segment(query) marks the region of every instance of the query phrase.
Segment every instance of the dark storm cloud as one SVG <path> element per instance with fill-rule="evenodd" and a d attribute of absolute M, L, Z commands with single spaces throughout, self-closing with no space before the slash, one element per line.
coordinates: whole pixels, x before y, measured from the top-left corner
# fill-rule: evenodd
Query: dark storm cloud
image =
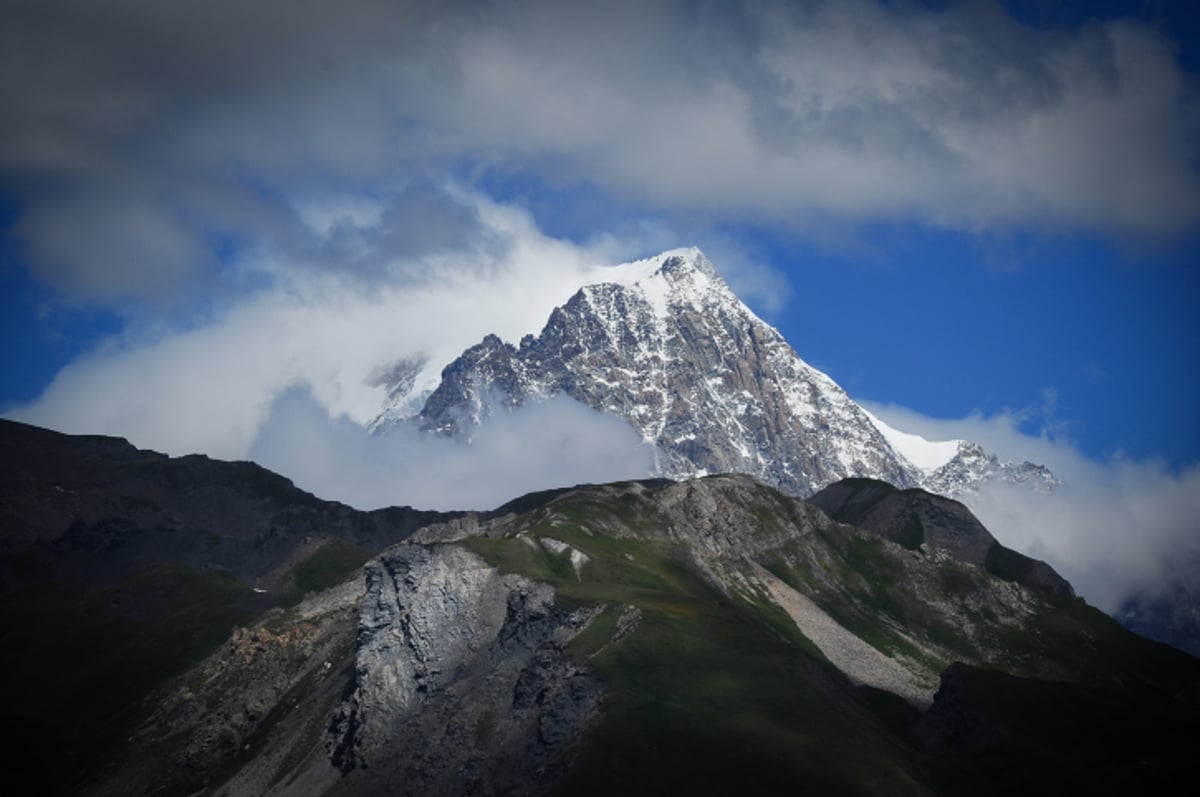
<path fill-rule="evenodd" d="M 442 188 L 480 168 L 527 176 L 548 186 L 587 184 L 688 229 L 717 220 L 751 220 L 803 232 L 828 223 L 908 219 L 967 230 L 1034 224 L 1153 234 L 1191 229 L 1200 213 L 1195 90 L 1172 58 L 1172 42 L 1144 25 L 1122 22 L 1057 32 L 1032 31 L 989 3 L 955 4 L 942 11 L 859 3 L 380 3 L 359 0 L 345 3 L 7 3 L 0 38 L 0 178 L 24 209 L 13 231 L 27 246 L 35 275 L 69 294 L 98 299 L 160 295 L 255 266 L 255 259 L 378 276 L 400 261 L 483 233 Z"/>

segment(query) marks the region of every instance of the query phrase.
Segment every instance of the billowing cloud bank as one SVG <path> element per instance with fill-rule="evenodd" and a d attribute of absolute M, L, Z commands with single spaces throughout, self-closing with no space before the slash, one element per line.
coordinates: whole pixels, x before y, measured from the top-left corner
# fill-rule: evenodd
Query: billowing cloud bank
<path fill-rule="evenodd" d="M 277 398 L 250 451 L 254 460 L 293 479 L 298 485 L 328 499 L 336 499 L 364 509 L 398 504 L 434 509 L 492 509 L 510 499 L 538 489 L 647 477 L 654 467 L 653 448 L 645 443 L 623 419 L 607 416 L 562 396 L 508 413 L 499 410 L 467 443 L 423 434 L 404 427 L 394 428 L 386 437 L 376 436 L 346 418 L 331 419 L 306 390 L 297 388 Z"/>
<path fill-rule="evenodd" d="M 270 288 L 242 296 L 205 323 L 180 330 L 134 329 L 65 367 L 36 403 L 10 411 L 12 417 L 70 432 L 104 433 L 125 436 L 138 445 L 176 454 L 200 452 L 228 459 L 244 458 L 277 397 L 297 384 L 309 385 L 315 399 L 331 417 L 345 416 L 363 426 L 380 411 L 386 394 L 379 377 L 398 360 L 427 359 L 438 369 L 490 332 L 516 342 L 525 333 L 539 331 L 553 307 L 565 301 L 578 286 L 581 271 L 600 255 L 542 236 L 525 213 L 496 206 L 477 196 L 461 196 L 449 201 L 472 220 L 467 246 L 392 262 L 394 273 L 386 280 L 364 280 L 343 274 L 300 270 L 279 272 Z"/>

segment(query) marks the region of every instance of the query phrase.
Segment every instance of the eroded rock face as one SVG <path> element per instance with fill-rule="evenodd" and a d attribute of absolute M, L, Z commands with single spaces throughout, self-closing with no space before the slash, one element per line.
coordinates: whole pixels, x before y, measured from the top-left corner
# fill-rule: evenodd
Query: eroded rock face
<path fill-rule="evenodd" d="M 334 718 L 330 739 L 332 761 L 348 775 L 337 787 L 343 793 L 448 794 L 542 791 L 568 766 L 573 744 L 598 708 L 603 686 L 596 676 L 571 662 L 564 646 L 594 618 L 595 610 L 568 612 L 556 606 L 552 587 L 514 575 L 504 575 L 462 547 L 445 545 L 399 545 L 366 567 L 366 594 L 360 619 L 354 690 Z"/>
<path fill-rule="evenodd" d="M 369 564 L 365 569 L 367 595 L 360 619 L 357 661 L 357 684 L 353 709 L 356 716 L 356 743 L 366 751 L 378 745 L 370 741 L 372 735 L 386 736 L 386 728 L 376 720 L 411 710 L 422 696 L 443 685 L 454 674 L 456 666 L 497 636 L 504 622 L 508 593 L 514 585 L 504 583 L 499 573 L 461 549 L 410 548 Z M 531 603 L 544 610 L 550 596 L 531 596 Z"/>

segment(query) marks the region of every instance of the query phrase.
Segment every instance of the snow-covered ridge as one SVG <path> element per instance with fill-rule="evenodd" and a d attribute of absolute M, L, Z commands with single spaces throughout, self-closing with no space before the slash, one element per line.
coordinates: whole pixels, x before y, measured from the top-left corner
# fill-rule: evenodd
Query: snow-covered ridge
<path fill-rule="evenodd" d="M 650 258 L 632 261 L 614 266 L 598 266 L 587 270 L 580 288 L 608 284 L 639 291 L 654 310 L 656 317 L 665 318 L 671 315 L 673 307 L 681 305 L 702 308 L 710 304 L 724 302 L 736 306 L 740 312 L 757 321 L 762 322 L 728 287 L 713 265 L 697 246 L 669 250 Z"/>
<path fill-rule="evenodd" d="M 641 283 L 647 280 L 663 281 L 662 269 L 663 263 L 676 257 L 695 264 L 699 261 L 708 262 L 701 251 L 696 246 L 669 250 L 652 257 L 631 261 L 612 266 L 594 266 L 584 272 L 584 277 L 579 287 L 593 284 L 606 283 L 616 284 L 626 287 Z"/>
<path fill-rule="evenodd" d="M 808 494 L 844 476 L 871 476 L 914 487 L 914 468 L 895 452 L 854 401 L 832 380 L 803 361 L 776 329 L 764 323 L 743 304 L 698 249 L 673 250 L 651 259 L 591 272 L 595 280 L 553 311 L 540 334 L 523 337 L 518 347 L 490 335 L 444 369 L 442 381 L 412 422 L 426 431 L 466 439 L 499 408 L 506 410 L 563 393 L 595 409 L 622 417 L 656 449 L 660 474 L 680 478 L 703 472 L 748 472 L 793 494 Z"/>
<path fill-rule="evenodd" d="M 930 441 L 920 436 L 895 429 L 867 410 L 862 410 L 892 447 L 901 454 L 911 463 L 927 473 L 932 472 L 946 465 L 958 454 L 962 440 Z"/>
<path fill-rule="evenodd" d="M 580 286 L 602 283 L 608 283 L 629 286 L 659 275 L 664 260 L 674 257 L 692 259 L 701 254 L 699 249 L 691 247 L 665 251 L 653 257 L 631 261 L 615 265 L 594 266 L 585 272 L 584 279 Z"/>

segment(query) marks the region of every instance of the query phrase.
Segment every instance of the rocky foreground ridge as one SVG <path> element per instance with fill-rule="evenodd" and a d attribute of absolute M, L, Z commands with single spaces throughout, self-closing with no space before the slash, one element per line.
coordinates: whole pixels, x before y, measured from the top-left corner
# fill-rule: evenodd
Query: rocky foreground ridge
<path fill-rule="evenodd" d="M 452 794 L 820 792 L 933 794 L 1108 793 L 1164 789 L 1185 777 L 1200 724 L 1200 661 L 1135 636 L 1073 596 L 1070 587 L 1048 566 L 1004 548 L 956 501 L 867 479 L 839 481 L 805 502 L 746 476 L 628 482 L 531 494 L 489 513 L 364 513 L 318 500 L 254 465 L 156 455 L 108 438 L 75 438 L 13 424 L 0 424 L 0 434 L 28 459 L 0 468 L 2 493 L 0 699 L 24 738 L 9 750 L 44 794 Z M 239 570 L 227 566 L 227 545 L 245 554 Z"/>

